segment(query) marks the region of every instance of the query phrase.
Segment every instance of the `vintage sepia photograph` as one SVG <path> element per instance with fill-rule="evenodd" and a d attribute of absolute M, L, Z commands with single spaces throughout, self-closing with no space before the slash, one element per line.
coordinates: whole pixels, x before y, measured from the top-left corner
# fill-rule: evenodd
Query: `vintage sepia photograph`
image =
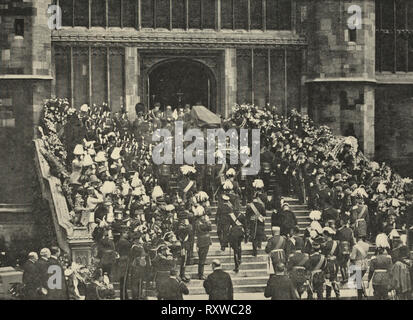
<path fill-rule="evenodd" d="M 258 316 L 254 300 L 345 300 L 412 300 L 413 282 L 413 88 L 413 0 L 0 0 L 0 300 L 110 300 L 161 301 L 158 316 L 198 317 L 212 315 Z M 226 301 L 224 308 L 218 302 L 189 307 L 178 301 Z"/>

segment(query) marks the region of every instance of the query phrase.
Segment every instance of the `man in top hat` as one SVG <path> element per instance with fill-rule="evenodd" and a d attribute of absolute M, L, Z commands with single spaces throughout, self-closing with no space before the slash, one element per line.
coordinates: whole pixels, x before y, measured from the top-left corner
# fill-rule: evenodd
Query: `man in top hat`
<path fill-rule="evenodd" d="M 217 214 L 216 212 L 217 226 L 217 231 L 221 246 L 221 250 L 224 252 L 228 245 L 228 240 L 229 230 L 231 225 L 230 214 L 235 211 L 233 206 L 228 195 L 224 194 L 222 196 L 222 201 L 218 203 Z"/>
<path fill-rule="evenodd" d="M 233 300 L 233 286 L 232 281 L 230 275 L 226 272 L 222 270 L 221 263 L 219 260 L 215 259 L 212 264 L 213 273 L 210 274 L 204 282 L 203 285 L 207 294 L 209 295 L 209 300 Z"/>
<path fill-rule="evenodd" d="M 388 300 L 388 294 L 390 290 L 391 286 L 391 270 L 393 265 L 391 256 L 387 253 L 387 249 L 382 247 L 377 247 L 377 255 L 371 259 L 368 278 L 368 282 L 372 281 L 373 288 L 374 292 L 374 296 L 375 300 Z"/>
<path fill-rule="evenodd" d="M 204 275 L 204 267 L 206 260 L 208 254 L 209 248 L 212 244 L 210 236 L 210 233 L 212 229 L 211 223 L 209 219 L 208 215 L 204 214 L 201 218 L 197 220 L 195 225 L 196 229 L 197 238 L 198 258 L 199 258 L 198 263 L 198 278 L 201 280 L 205 280 L 206 278 Z"/>
<path fill-rule="evenodd" d="M 305 290 L 305 284 L 307 280 L 305 265 L 309 258 L 309 254 L 301 252 L 304 244 L 302 240 L 300 241 L 297 239 L 295 243 L 295 248 L 294 246 L 295 251 L 288 256 L 288 262 L 287 269 L 289 273 L 292 280 L 294 286 L 297 291 L 298 296 L 301 297 Z"/>
<path fill-rule="evenodd" d="M 327 182 L 327 178 L 323 176 L 319 180 L 318 192 L 319 206 L 322 211 L 323 211 L 331 205 L 331 204 L 332 198 L 331 200 L 332 193 L 331 189 L 328 186 Z"/>
<path fill-rule="evenodd" d="M 287 261 L 288 261 L 289 256 L 295 252 L 297 244 L 302 250 L 304 246 L 304 241 L 303 237 L 300 236 L 300 230 L 298 226 L 296 226 L 290 231 L 293 233 L 287 236 L 287 241 L 285 250 Z"/>
<path fill-rule="evenodd" d="M 271 273 L 275 272 L 275 268 L 278 263 L 286 263 L 286 259 L 285 250 L 287 242 L 286 238 L 280 234 L 280 228 L 277 226 L 272 227 L 272 232 L 273 236 L 269 239 L 265 249 L 265 251 L 268 255 L 267 271 L 271 274 Z"/>
<path fill-rule="evenodd" d="M 261 243 L 266 240 L 265 231 L 265 223 L 266 209 L 265 204 L 261 198 L 264 185 L 262 180 L 258 179 L 254 181 L 253 185 L 255 192 L 254 196 L 253 201 L 248 204 L 246 208 L 246 218 L 248 222 L 249 228 L 249 237 L 252 242 L 253 250 L 253 256 L 257 256 L 257 249 L 261 248 Z"/>
<path fill-rule="evenodd" d="M 270 275 L 267 285 L 265 289 L 264 296 L 267 298 L 271 298 L 271 300 L 296 300 L 298 297 L 298 295 L 292 281 L 289 276 L 285 273 L 286 269 L 284 263 L 281 262 L 276 265 L 275 270 L 275 274 Z"/>
<path fill-rule="evenodd" d="M 309 259 L 305 264 L 305 268 L 310 274 L 309 285 L 307 289 L 308 298 L 309 300 L 313 299 L 314 292 L 316 293 L 319 300 L 323 299 L 323 288 L 325 281 L 325 273 L 327 265 L 327 260 L 325 256 L 321 252 L 321 244 L 323 240 L 321 237 L 315 239 L 312 245 L 313 249 L 313 253 L 310 255 Z"/>
<path fill-rule="evenodd" d="M 326 275 L 326 298 L 330 300 L 332 290 L 334 290 L 335 295 L 337 299 L 340 297 L 340 289 L 337 281 L 337 277 L 339 268 L 337 261 L 337 257 L 339 249 L 339 244 L 337 240 L 333 240 L 333 238 L 336 233 L 334 230 L 329 227 L 325 227 L 323 230 L 323 233 L 326 239 L 326 240 L 322 248 L 323 255 L 327 258 Z"/>

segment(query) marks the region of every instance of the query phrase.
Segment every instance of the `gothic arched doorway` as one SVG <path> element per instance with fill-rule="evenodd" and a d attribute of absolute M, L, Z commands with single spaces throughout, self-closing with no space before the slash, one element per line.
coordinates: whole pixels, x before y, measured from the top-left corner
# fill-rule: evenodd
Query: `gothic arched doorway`
<path fill-rule="evenodd" d="M 212 72 L 208 67 L 201 63 L 190 59 L 173 59 L 159 63 L 150 69 L 148 74 L 149 78 L 149 100 L 151 108 L 158 101 L 161 105 L 162 111 L 167 105 L 171 105 L 173 109 L 183 107 L 187 104 L 192 106 L 198 104 L 208 107 L 211 111 L 216 112 L 216 83 L 215 78 Z"/>

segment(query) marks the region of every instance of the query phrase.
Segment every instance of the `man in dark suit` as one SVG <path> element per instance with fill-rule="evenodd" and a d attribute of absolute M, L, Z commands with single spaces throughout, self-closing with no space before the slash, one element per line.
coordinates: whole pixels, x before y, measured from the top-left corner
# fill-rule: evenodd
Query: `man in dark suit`
<path fill-rule="evenodd" d="M 61 253 L 59 248 L 57 247 L 53 247 L 50 249 L 51 255 L 48 261 L 49 265 L 49 267 L 52 266 L 53 268 L 57 268 L 58 269 L 53 269 L 53 271 L 58 277 L 59 273 L 61 275 L 61 279 L 57 279 L 57 281 L 61 281 L 60 286 L 60 288 L 48 288 L 49 293 L 48 296 L 48 300 L 67 300 L 68 298 L 68 294 L 67 287 L 64 275 L 64 271 L 58 259 Z M 49 275 L 52 277 L 53 273 Z"/>
<path fill-rule="evenodd" d="M 28 254 L 28 259 L 26 262 L 23 266 L 23 283 L 25 287 L 24 289 L 25 299 L 30 300 L 32 300 L 37 299 L 37 295 L 36 291 L 38 283 L 38 275 L 37 271 L 36 264 L 38 257 L 37 253 L 33 252 L 32 252 Z"/>
<path fill-rule="evenodd" d="M 169 278 L 165 280 L 161 289 L 158 296 L 159 300 L 184 300 L 182 295 L 188 295 L 189 291 L 187 287 L 184 282 L 180 281 L 177 277 L 177 272 L 174 268 L 170 272 L 170 276 Z"/>
<path fill-rule="evenodd" d="M 281 235 L 285 236 L 290 235 L 292 230 L 297 224 L 297 220 L 295 215 L 291 210 L 288 203 L 284 203 L 282 206 L 282 210 L 281 215 L 280 222 Z"/>
<path fill-rule="evenodd" d="M 209 296 L 209 300 L 233 300 L 233 288 L 232 281 L 230 275 L 222 270 L 220 261 L 215 259 L 212 263 L 213 273 L 209 275 L 203 284 L 206 292 Z"/>
<path fill-rule="evenodd" d="M 271 300 L 293 300 L 297 299 L 297 295 L 294 287 L 292 282 L 289 277 L 285 273 L 285 266 L 282 262 L 276 265 L 276 275 L 271 275 L 267 283 L 264 294 L 265 298 L 271 298 Z"/>
<path fill-rule="evenodd" d="M 37 270 L 37 275 L 38 279 L 37 286 L 37 298 L 40 300 L 46 300 L 48 297 L 49 289 L 48 282 L 50 275 L 48 272 L 49 266 L 49 261 L 48 261 L 51 255 L 51 251 L 47 248 L 43 248 L 40 252 L 40 259 L 38 259 L 35 265 Z"/>

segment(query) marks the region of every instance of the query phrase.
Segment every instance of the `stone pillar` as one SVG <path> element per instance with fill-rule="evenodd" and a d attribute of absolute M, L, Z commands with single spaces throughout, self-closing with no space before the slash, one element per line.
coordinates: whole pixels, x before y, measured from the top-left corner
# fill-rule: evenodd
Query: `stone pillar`
<path fill-rule="evenodd" d="M 236 49 L 225 49 L 224 56 L 224 68 L 223 72 L 224 80 L 223 78 L 224 88 L 224 106 L 223 104 L 224 109 L 221 109 L 220 112 L 224 117 L 228 117 L 230 114 L 233 107 L 236 103 L 237 99 L 237 78 L 236 55 Z"/>
<path fill-rule="evenodd" d="M 366 86 L 364 89 L 365 104 L 361 105 L 360 112 L 360 124 L 361 130 L 360 147 L 362 147 L 366 156 L 371 159 L 374 157 L 375 151 L 375 92 L 374 87 L 370 86 Z"/>
<path fill-rule="evenodd" d="M 139 64 L 137 48 L 135 47 L 125 47 L 125 86 L 126 108 L 129 118 L 132 122 L 136 117 L 135 106 L 140 100 L 138 89 Z"/>

